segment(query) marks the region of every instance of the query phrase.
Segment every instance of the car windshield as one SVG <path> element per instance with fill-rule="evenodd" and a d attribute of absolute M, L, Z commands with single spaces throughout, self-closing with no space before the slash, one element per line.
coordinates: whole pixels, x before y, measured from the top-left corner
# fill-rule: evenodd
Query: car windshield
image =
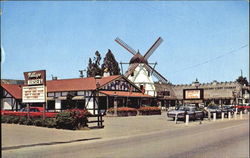
<path fill-rule="evenodd" d="M 230 109 L 232 107 L 228 106 L 223 106 L 222 108 L 226 109 Z"/>
<path fill-rule="evenodd" d="M 190 109 L 187 107 L 182 106 L 177 109 L 180 111 L 188 111 Z"/>
<path fill-rule="evenodd" d="M 216 106 L 210 106 L 207 108 L 212 109 L 218 109 L 218 107 Z"/>

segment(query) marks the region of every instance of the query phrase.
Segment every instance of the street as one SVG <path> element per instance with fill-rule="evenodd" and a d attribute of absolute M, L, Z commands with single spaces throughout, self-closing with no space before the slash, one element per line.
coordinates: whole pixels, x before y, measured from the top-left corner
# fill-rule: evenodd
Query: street
<path fill-rule="evenodd" d="M 93 140 L 80 140 L 76 141 L 46 144 L 39 144 L 27 146 L 20 146 L 15 148 L 8 147 L 2 148 L 3 157 L 79 157 L 130 157 L 164 157 L 177 158 L 181 157 L 204 158 L 214 158 L 218 157 L 233 158 L 245 158 L 249 157 L 249 119 L 245 119 L 241 120 L 220 121 L 207 123 L 191 125 L 187 127 L 181 124 L 173 125 L 180 127 L 171 129 L 163 128 L 163 130 L 158 130 L 136 134 L 110 137 L 104 137 L 100 135 L 96 135 Z M 142 119 L 144 117 L 138 118 L 135 117 L 130 120 Z M 158 119 L 162 116 L 154 117 Z"/>

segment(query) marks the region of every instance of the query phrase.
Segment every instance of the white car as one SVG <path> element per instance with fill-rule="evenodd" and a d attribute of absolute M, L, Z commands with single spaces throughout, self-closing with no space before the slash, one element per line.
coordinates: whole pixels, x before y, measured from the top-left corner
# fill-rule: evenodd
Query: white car
<path fill-rule="evenodd" d="M 185 122 L 186 118 L 186 115 L 189 115 L 189 119 L 194 120 L 198 119 L 203 120 L 204 116 L 204 112 L 199 110 L 194 107 L 184 106 L 182 106 L 177 109 L 178 110 L 173 110 L 168 112 L 167 115 L 169 118 L 173 118 L 174 121 L 177 116 L 177 119 L 183 119 Z"/>

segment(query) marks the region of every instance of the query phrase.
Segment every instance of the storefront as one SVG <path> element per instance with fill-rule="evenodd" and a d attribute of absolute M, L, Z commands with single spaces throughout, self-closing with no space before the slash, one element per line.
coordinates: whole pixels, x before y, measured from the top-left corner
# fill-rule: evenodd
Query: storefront
<path fill-rule="evenodd" d="M 120 106 L 134 107 L 136 108 L 140 107 L 144 102 L 150 103 L 151 96 L 142 93 L 142 90 L 123 76 L 118 75 L 116 76 L 100 77 L 96 77 L 80 78 L 70 79 L 50 80 L 46 81 L 46 89 L 47 93 L 46 100 L 46 109 L 49 111 L 59 111 L 67 109 L 72 108 L 88 109 L 92 114 L 97 114 L 99 110 L 105 110 L 108 108 L 113 107 L 115 101 L 117 101 L 119 107 Z M 23 85 L 1 84 L 1 88 L 4 95 L 7 91 L 9 96 L 13 101 L 13 102 L 6 102 L 6 98 L 2 97 L 1 102 L 1 108 L 11 110 L 17 110 L 26 105 L 22 103 L 22 89 Z M 38 102 L 30 105 L 33 106 L 42 106 Z M 7 106 L 8 103 L 11 106 Z M 14 104 L 12 103 L 17 102 Z M 15 94 L 18 93 L 18 95 Z"/>

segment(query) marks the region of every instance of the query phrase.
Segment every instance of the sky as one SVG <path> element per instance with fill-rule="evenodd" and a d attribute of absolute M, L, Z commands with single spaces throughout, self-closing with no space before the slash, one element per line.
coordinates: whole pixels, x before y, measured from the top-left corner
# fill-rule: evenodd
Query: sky
<path fill-rule="evenodd" d="M 127 51 L 114 41 L 117 36 L 143 55 L 148 50 L 158 37 L 162 37 L 164 41 L 161 44 L 155 51 L 147 61 L 151 63 L 157 62 L 156 69 L 161 74 L 173 84 L 191 84 L 196 78 L 202 83 L 212 82 L 214 79 L 220 82 L 229 81 L 235 81 L 241 74 L 242 69 L 243 76 L 249 78 L 249 2 L 246 0 L 240 1 L 126 1 L 40 1 L 36 2 L 28 1 L 19 2 L 15 1 L 1 1 L 1 46 L 3 49 L 1 68 L 1 74 L 3 79 L 24 79 L 23 72 L 45 69 L 47 73 L 47 79 L 51 79 L 52 75 L 61 79 L 68 78 L 79 78 L 79 70 L 87 69 L 88 59 L 94 57 L 94 54 L 98 49 L 103 59 L 110 48 L 118 62 L 129 62 L 133 55 Z M 126 68 L 124 65 L 124 72 Z"/>

